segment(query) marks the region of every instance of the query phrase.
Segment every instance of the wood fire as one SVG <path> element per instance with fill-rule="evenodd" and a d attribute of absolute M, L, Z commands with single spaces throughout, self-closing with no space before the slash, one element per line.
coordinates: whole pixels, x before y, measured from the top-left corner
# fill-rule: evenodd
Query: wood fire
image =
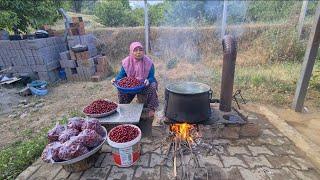
<path fill-rule="evenodd" d="M 170 131 L 174 134 L 176 138 L 180 138 L 180 142 L 182 139 L 182 141 L 193 142 L 193 136 L 192 138 L 193 133 L 192 133 L 195 128 L 195 125 L 190 124 L 186 123 L 181 123 L 183 124 L 178 123 L 170 125 Z"/>

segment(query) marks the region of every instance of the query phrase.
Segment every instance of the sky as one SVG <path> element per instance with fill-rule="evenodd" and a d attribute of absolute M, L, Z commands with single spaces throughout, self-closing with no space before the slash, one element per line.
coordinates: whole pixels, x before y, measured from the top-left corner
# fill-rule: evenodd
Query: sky
<path fill-rule="evenodd" d="M 133 8 L 144 7 L 144 1 L 142 0 L 129 0 L 130 6 Z M 148 0 L 148 2 L 147 0 L 148 4 L 152 5 L 157 4 L 163 2 L 163 0 Z"/>

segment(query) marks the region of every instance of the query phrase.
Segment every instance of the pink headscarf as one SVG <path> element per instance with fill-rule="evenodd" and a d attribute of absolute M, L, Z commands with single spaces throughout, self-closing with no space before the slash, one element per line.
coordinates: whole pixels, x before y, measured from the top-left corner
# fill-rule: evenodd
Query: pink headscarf
<path fill-rule="evenodd" d="M 130 46 L 130 52 L 129 56 L 122 60 L 122 65 L 128 77 L 134 77 L 138 79 L 138 80 L 142 80 L 147 78 L 153 63 L 151 59 L 148 57 L 144 55 L 142 59 L 142 60 L 135 59 L 135 58 L 133 54 L 133 50 L 137 47 L 143 47 L 141 43 L 139 42 L 132 42 Z"/>

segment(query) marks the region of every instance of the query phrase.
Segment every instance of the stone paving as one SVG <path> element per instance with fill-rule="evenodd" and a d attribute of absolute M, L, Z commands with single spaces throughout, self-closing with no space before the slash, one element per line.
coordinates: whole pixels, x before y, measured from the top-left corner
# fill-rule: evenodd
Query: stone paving
<path fill-rule="evenodd" d="M 201 148 L 200 152 L 197 156 L 199 161 L 200 168 L 195 168 L 188 166 L 188 176 L 182 177 L 182 161 L 178 163 L 178 174 L 177 179 L 257 179 L 273 179 L 277 180 L 290 179 L 315 179 L 320 179 L 320 175 L 316 169 L 305 156 L 288 138 L 284 136 L 268 122 L 261 117 L 250 115 L 250 119 L 258 122 L 262 129 L 262 134 L 256 138 L 241 138 L 237 140 L 221 139 L 214 138 L 213 136 L 203 136 L 202 143 L 207 145 L 207 148 Z M 140 160 L 134 165 L 128 168 L 119 168 L 113 162 L 110 147 L 107 145 L 103 146 L 93 167 L 82 172 L 72 173 L 65 171 L 61 166 L 44 163 L 40 158 L 32 165 L 19 175 L 16 179 L 119 179 L 123 180 L 130 179 L 139 179 L 143 180 L 150 179 L 173 179 L 173 166 L 170 160 L 163 161 L 166 156 L 164 152 L 168 147 L 169 143 L 162 145 L 167 136 L 167 127 L 153 127 L 152 131 L 153 135 L 149 138 L 144 138 L 140 141 L 142 150 Z M 200 131 L 205 134 L 213 131 L 206 132 L 211 126 L 200 127 Z M 185 155 L 184 158 L 188 159 L 191 156 Z"/>

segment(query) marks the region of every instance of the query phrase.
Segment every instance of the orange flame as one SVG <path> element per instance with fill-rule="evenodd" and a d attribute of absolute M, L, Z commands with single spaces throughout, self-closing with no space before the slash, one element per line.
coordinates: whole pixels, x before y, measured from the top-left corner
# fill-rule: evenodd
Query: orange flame
<path fill-rule="evenodd" d="M 175 133 L 175 136 L 180 138 L 181 140 L 185 140 L 193 142 L 193 137 L 192 139 L 191 131 L 194 127 L 195 126 L 190 124 L 184 123 L 182 124 L 173 124 L 170 126 L 170 130 Z"/>

